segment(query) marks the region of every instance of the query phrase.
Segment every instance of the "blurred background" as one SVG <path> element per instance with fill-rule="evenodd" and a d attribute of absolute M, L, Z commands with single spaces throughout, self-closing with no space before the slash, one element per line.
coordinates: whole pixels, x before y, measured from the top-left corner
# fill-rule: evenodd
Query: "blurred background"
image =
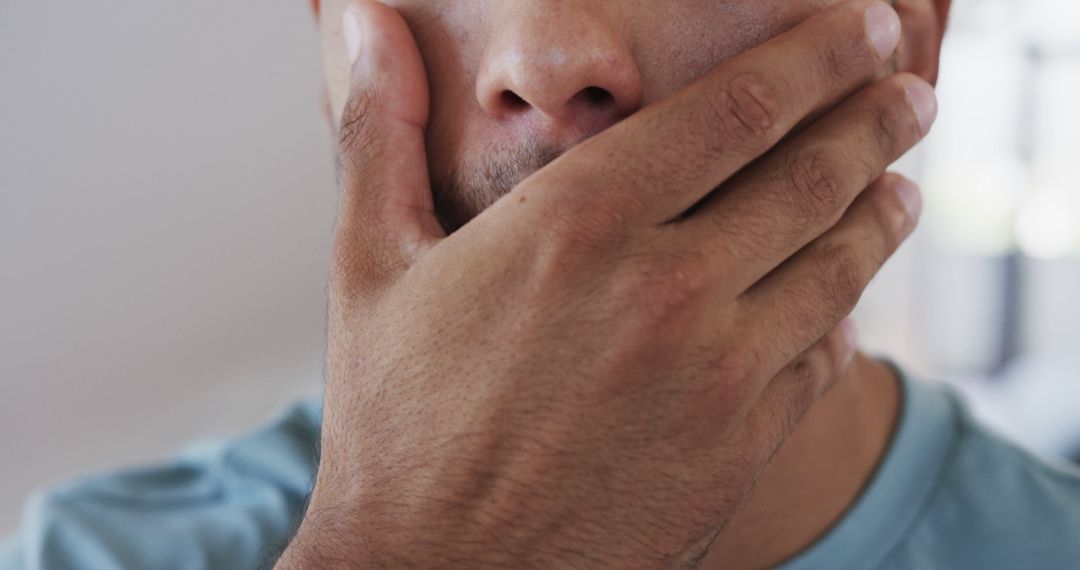
<path fill-rule="evenodd" d="M 321 371 L 326 273 L 336 199 L 330 140 L 320 112 L 320 75 L 317 38 L 306 3 L 294 0 L 50 2 L 0 1 L 0 535 L 14 529 L 27 491 L 83 473 L 162 458 L 194 439 L 229 436 L 267 419 L 293 399 L 318 396 Z M 1043 453 L 1063 458 L 1080 454 L 1080 182 L 1074 171 L 1080 160 L 1080 3 L 1075 0 L 956 0 L 940 83 L 941 114 L 933 135 L 897 167 L 923 184 L 928 207 L 921 228 L 872 285 L 856 315 L 865 345 L 922 375 L 956 384 L 967 394 L 978 414 L 1004 433 Z"/>

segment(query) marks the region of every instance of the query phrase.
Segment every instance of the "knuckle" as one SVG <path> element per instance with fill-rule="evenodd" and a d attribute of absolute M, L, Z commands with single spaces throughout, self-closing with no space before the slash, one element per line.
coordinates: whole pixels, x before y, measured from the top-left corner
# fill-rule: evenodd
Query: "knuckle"
<path fill-rule="evenodd" d="M 859 74 L 865 66 L 867 59 L 859 56 L 864 51 L 852 49 L 852 45 L 831 41 L 818 49 L 818 64 L 822 72 L 822 76 L 832 85 L 845 85 L 851 82 L 851 79 Z"/>
<path fill-rule="evenodd" d="M 661 334 L 678 336 L 680 330 L 686 330 L 686 316 L 692 313 L 693 307 L 697 307 L 706 293 L 710 281 L 703 253 L 682 251 L 677 253 L 667 252 L 636 253 L 623 258 L 620 263 L 622 267 L 616 276 L 615 296 L 632 316 L 654 334 Z"/>
<path fill-rule="evenodd" d="M 378 89 L 360 89 L 353 92 L 347 101 L 339 131 L 339 146 L 343 155 L 355 155 L 362 150 L 369 149 L 377 138 L 372 118 L 378 105 Z"/>
<path fill-rule="evenodd" d="M 705 276 L 699 256 L 684 252 L 660 261 L 651 260 L 648 264 L 650 268 L 639 271 L 635 286 L 646 306 L 653 304 L 665 313 L 681 309 L 698 297 L 705 288 Z"/>
<path fill-rule="evenodd" d="M 534 210 L 530 232 L 541 245 L 541 250 L 551 253 L 557 258 L 570 258 L 606 256 L 620 248 L 628 237 L 626 212 L 634 208 L 626 203 L 634 198 L 623 200 L 612 200 L 598 192 L 596 196 L 586 196 L 553 204 Z M 531 181 L 527 180 L 518 188 L 526 193 L 543 192 L 543 187 L 524 189 Z"/>
<path fill-rule="evenodd" d="M 534 287 L 540 290 L 563 287 L 577 275 L 591 268 L 594 272 L 598 270 L 597 263 L 598 256 L 594 255 L 583 247 L 576 247 L 575 244 L 585 241 L 562 233 L 544 231 L 538 233 L 531 242 L 525 242 L 532 251 L 521 251 L 516 252 L 531 263 L 530 272 Z"/>
<path fill-rule="evenodd" d="M 792 154 L 786 167 L 788 182 L 794 189 L 792 199 L 797 215 L 807 219 L 830 218 L 837 216 L 844 206 L 844 197 L 841 170 L 837 159 L 827 151 L 820 149 L 812 149 Z"/>
<path fill-rule="evenodd" d="M 883 103 L 876 106 L 872 112 L 871 132 L 876 146 L 885 157 L 890 160 L 900 155 L 910 147 L 919 138 L 919 131 L 918 120 L 908 103 L 903 88 L 894 83 L 890 88 L 890 92 Z"/>
<path fill-rule="evenodd" d="M 561 265 L 576 267 L 578 262 L 592 263 L 607 252 L 617 248 L 620 236 L 599 219 L 604 216 L 593 211 L 589 216 L 562 216 L 562 221 L 538 224 L 535 236 L 540 245 L 539 250 L 544 253 L 544 257 L 556 266 Z"/>
<path fill-rule="evenodd" d="M 801 417 L 812 405 L 818 399 L 819 387 L 828 372 L 820 358 L 816 358 L 811 353 L 801 357 L 792 364 L 791 368 L 794 386 L 790 392 L 790 397 L 788 401 L 789 415 L 793 420 Z"/>
<path fill-rule="evenodd" d="M 760 368 L 762 364 L 760 358 L 756 358 L 754 352 L 736 347 L 717 357 L 709 360 L 708 367 L 716 377 L 722 379 L 729 392 L 739 393 L 754 385 Z"/>
<path fill-rule="evenodd" d="M 870 129 L 876 147 L 882 155 L 888 158 L 899 154 L 901 145 L 898 135 L 896 112 L 891 108 L 887 106 L 875 109 Z"/>
<path fill-rule="evenodd" d="M 756 148 L 778 136 L 782 118 L 782 107 L 780 103 L 779 88 L 762 74 L 752 71 L 743 71 L 721 84 L 711 96 L 707 98 L 712 115 L 712 124 L 718 124 L 719 146 L 749 146 Z"/>
<path fill-rule="evenodd" d="M 763 442 L 767 443 L 770 451 L 779 446 L 788 437 L 799 421 L 811 407 L 816 399 L 811 380 L 813 373 L 812 366 L 801 358 L 788 364 L 774 380 L 766 397 L 768 401 L 768 411 L 762 425 L 758 426 Z"/>
<path fill-rule="evenodd" d="M 750 351 L 733 348 L 732 349 L 705 359 L 702 368 L 705 377 L 710 389 L 702 395 L 701 402 L 707 409 L 727 415 L 733 414 L 746 405 L 747 391 L 758 384 L 758 378 L 762 364 Z"/>
<path fill-rule="evenodd" d="M 866 283 L 861 261 L 852 247 L 845 244 L 827 244 L 820 247 L 817 257 L 823 290 L 823 301 L 831 316 L 838 317 L 849 314 L 855 307 L 861 295 Z"/>

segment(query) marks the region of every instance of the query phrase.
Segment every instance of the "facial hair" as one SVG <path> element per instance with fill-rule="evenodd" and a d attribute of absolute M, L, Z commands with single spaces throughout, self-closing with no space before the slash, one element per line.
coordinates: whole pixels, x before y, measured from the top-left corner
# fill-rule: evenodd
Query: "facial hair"
<path fill-rule="evenodd" d="M 537 140 L 525 140 L 511 147 L 494 148 L 482 154 L 480 159 L 474 164 L 462 164 L 448 169 L 444 175 L 433 180 L 433 193 L 436 215 L 448 234 L 460 228 L 518 185 L 526 178 L 559 157 L 563 151 Z"/>

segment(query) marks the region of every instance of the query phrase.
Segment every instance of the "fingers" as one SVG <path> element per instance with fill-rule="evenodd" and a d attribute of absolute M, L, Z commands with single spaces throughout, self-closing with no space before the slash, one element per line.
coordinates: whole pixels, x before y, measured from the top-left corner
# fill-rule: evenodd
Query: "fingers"
<path fill-rule="evenodd" d="M 405 22 L 397 12 L 382 3 L 369 0 L 354 0 L 345 8 L 343 23 L 345 42 L 352 62 L 351 87 L 339 132 L 342 194 L 334 256 L 336 277 L 357 281 L 375 281 L 402 268 L 444 234 L 435 216 L 428 175 L 424 138 L 428 117 L 429 93 L 423 63 L 417 46 Z"/>
<path fill-rule="evenodd" d="M 702 205 L 692 216 L 670 227 L 679 233 L 685 247 L 698 247 L 716 253 L 708 258 L 724 270 L 723 286 L 736 295 L 744 291 L 812 240 L 834 225 L 859 193 L 880 176 L 888 166 L 926 135 L 938 110 L 932 89 L 923 79 L 903 73 L 870 86 L 734 178 L 717 196 Z"/>
<path fill-rule="evenodd" d="M 776 450 L 811 406 L 831 388 L 850 366 L 857 348 L 857 336 L 854 325 L 849 319 L 845 319 L 823 338 L 785 367 L 767 384 L 747 415 L 747 428 L 749 436 L 763 438 L 762 447 L 772 452 Z"/>
<path fill-rule="evenodd" d="M 757 347 L 764 363 L 773 363 L 779 368 L 806 349 L 852 311 L 870 280 L 915 227 L 921 210 L 919 191 L 914 184 L 900 176 L 891 174 L 882 177 L 858 198 L 836 226 L 808 245 L 742 296 L 740 321 L 747 346 Z M 762 371 L 767 378 L 776 368 L 767 368 Z"/>
<path fill-rule="evenodd" d="M 642 111 L 572 150 L 517 189 L 526 192 L 533 182 L 556 182 L 543 185 L 549 206 L 556 209 L 555 219 L 589 218 L 585 223 L 660 224 L 679 216 L 733 174 L 773 146 L 803 118 L 832 103 L 867 80 L 892 52 L 899 40 L 899 20 L 891 7 L 877 0 L 853 0 L 827 10 L 768 43 L 740 55 L 683 90 Z M 562 187 L 559 191 L 546 192 L 553 186 Z"/>

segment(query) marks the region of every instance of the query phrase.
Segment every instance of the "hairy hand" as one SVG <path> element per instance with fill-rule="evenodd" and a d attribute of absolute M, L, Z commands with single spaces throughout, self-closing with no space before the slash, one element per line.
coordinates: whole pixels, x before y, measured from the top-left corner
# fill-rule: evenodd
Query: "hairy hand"
<path fill-rule="evenodd" d="M 899 21 L 881 1 L 851 0 L 828 10 L 570 150 L 449 237 L 434 217 L 424 144 L 429 97 L 420 53 L 400 15 L 382 4 L 363 1 L 348 10 L 362 25 L 350 99 L 341 128 L 342 198 L 331 279 L 325 408 L 320 469 L 308 514 L 282 563 L 403 567 L 672 567 L 694 564 L 752 487 L 757 474 L 811 404 L 826 390 L 855 350 L 843 324 L 871 277 L 915 226 L 920 206 L 914 185 L 883 170 L 927 132 L 936 112 L 931 86 L 904 73 L 872 82 L 897 44 Z M 875 13 L 885 24 L 876 36 L 866 22 Z M 791 130 L 824 110 L 806 129 Z"/>

